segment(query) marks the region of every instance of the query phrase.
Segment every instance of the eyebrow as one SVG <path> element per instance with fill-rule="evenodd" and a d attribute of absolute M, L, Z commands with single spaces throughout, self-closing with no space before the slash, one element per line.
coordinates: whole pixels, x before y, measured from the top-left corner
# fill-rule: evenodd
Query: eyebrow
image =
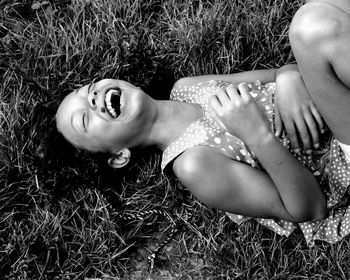
<path fill-rule="evenodd" d="M 91 88 L 94 83 L 96 79 L 97 78 L 93 79 L 93 80 L 89 85 L 87 90 L 89 94 Z M 79 88 L 75 90 L 75 94 L 78 94 L 81 89 L 82 88 Z"/>
<path fill-rule="evenodd" d="M 91 82 L 88 88 L 88 94 L 90 91 L 90 89 L 92 85 L 96 82 L 97 78 L 96 76 Z"/>
<path fill-rule="evenodd" d="M 89 86 L 87 90 L 89 94 L 91 86 L 93 85 L 94 81 L 92 81 Z"/>

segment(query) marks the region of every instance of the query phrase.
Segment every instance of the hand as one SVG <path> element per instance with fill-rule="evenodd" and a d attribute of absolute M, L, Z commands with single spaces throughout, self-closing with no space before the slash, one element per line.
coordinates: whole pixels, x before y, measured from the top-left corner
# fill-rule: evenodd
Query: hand
<path fill-rule="evenodd" d="M 322 118 L 311 98 L 308 92 L 296 65 L 291 65 L 285 68 L 286 70 L 277 74 L 276 83 L 276 90 L 275 101 L 278 109 L 276 113 L 276 136 L 280 135 L 284 126 L 292 147 L 296 153 L 300 152 L 302 148 L 308 152 L 313 148 L 319 148 L 319 134 L 324 132 L 324 126 Z M 279 121 L 280 118 L 283 121 Z"/>
<path fill-rule="evenodd" d="M 213 109 L 214 113 L 213 117 L 219 124 L 223 128 L 232 134 L 238 137 L 249 145 L 255 143 L 255 141 L 259 141 L 261 136 L 270 131 L 269 128 L 261 110 L 250 95 L 248 88 L 246 84 L 239 84 L 237 88 L 231 86 L 227 87 L 226 91 L 222 90 L 216 95 L 210 96 L 209 103 Z"/>

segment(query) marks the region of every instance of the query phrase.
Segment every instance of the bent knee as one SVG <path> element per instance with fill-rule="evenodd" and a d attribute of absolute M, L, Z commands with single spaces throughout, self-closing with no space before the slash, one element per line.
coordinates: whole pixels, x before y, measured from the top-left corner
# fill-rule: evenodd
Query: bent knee
<path fill-rule="evenodd" d="M 325 43 L 331 42 L 338 37 L 341 30 L 342 23 L 336 8 L 328 4 L 314 3 L 309 3 L 302 6 L 295 15 L 292 21 L 289 32 L 289 38 L 292 45 L 297 46 L 318 47 Z"/>

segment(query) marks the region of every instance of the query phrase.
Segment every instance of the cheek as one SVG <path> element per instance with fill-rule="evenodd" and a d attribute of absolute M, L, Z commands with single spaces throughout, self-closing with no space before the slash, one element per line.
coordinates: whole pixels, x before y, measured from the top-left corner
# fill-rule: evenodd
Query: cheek
<path fill-rule="evenodd" d="M 94 120 L 89 123 L 88 130 L 88 136 L 91 142 L 96 142 L 96 144 L 101 142 L 105 137 L 106 134 L 108 134 L 109 128 L 100 120 L 96 118 L 94 118 Z"/>
<path fill-rule="evenodd" d="M 105 121 L 101 120 L 96 120 L 90 128 L 90 133 L 91 138 L 95 139 L 100 143 L 108 144 L 111 140 L 116 138 L 114 125 Z"/>

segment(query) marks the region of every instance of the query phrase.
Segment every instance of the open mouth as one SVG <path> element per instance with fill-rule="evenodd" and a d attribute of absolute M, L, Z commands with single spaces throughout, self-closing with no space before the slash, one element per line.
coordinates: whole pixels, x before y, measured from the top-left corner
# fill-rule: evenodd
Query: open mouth
<path fill-rule="evenodd" d="M 108 111 L 113 118 L 117 118 L 121 113 L 122 101 L 121 97 L 122 93 L 120 89 L 118 88 L 114 89 L 111 89 L 106 93 L 105 100 L 106 107 Z"/>

